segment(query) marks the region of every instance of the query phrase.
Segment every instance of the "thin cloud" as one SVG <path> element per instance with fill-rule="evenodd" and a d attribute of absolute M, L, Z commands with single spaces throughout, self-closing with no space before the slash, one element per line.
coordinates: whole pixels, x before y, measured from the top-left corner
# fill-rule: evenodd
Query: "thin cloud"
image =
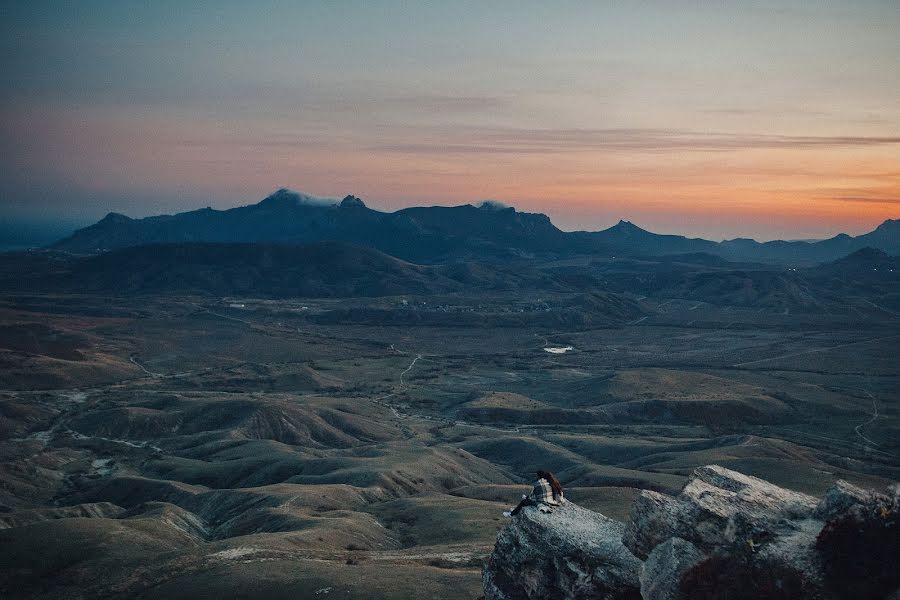
<path fill-rule="evenodd" d="M 553 154 L 606 151 L 657 153 L 662 152 L 723 152 L 747 149 L 775 149 L 865 147 L 895 145 L 900 144 L 900 136 L 789 136 L 770 134 L 747 134 L 652 128 L 572 129 L 482 128 L 458 126 L 397 126 L 385 142 L 365 144 L 376 133 L 364 129 L 348 134 L 328 135 L 321 132 L 271 133 L 260 135 L 238 135 L 203 138 L 193 137 L 177 141 L 184 146 L 239 146 L 249 148 L 289 148 L 301 149 L 355 147 L 370 151 L 414 155 L 520 155 Z M 466 100 L 459 99 L 460 107 L 468 105 Z M 481 100 L 472 99 L 472 107 Z"/>
<path fill-rule="evenodd" d="M 896 204 L 900 205 L 900 198 L 874 198 L 868 197 L 846 196 L 839 196 L 835 197 L 829 197 L 832 199 L 847 202 L 869 203 L 874 204 Z"/>
<path fill-rule="evenodd" d="M 508 209 L 509 205 L 497 200 L 491 199 L 486 199 L 476 204 L 477 207 L 482 209 L 489 210 L 498 211 Z"/>
<path fill-rule="evenodd" d="M 833 113 L 822 111 L 815 111 L 802 108 L 781 106 L 783 107 L 747 108 L 748 107 L 716 108 L 712 108 L 701 110 L 706 114 L 740 116 L 771 116 L 774 114 L 781 116 L 787 115 L 808 116 L 832 116 Z"/>
<path fill-rule="evenodd" d="M 751 134 L 708 132 L 671 129 L 502 129 L 461 131 L 457 129 L 441 132 L 433 142 L 427 140 L 429 131 L 425 131 L 424 141 L 387 143 L 369 147 L 374 150 L 415 154 L 523 154 L 592 151 L 639 151 L 644 152 L 677 151 L 719 152 L 746 149 L 779 149 L 825 147 L 862 147 L 900 144 L 900 136 L 789 136 L 770 134 Z"/>

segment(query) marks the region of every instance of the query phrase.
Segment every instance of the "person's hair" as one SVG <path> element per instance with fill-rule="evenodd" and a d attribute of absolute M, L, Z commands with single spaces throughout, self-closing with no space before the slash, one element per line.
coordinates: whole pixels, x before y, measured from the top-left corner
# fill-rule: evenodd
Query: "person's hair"
<path fill-rule="evenodd" d="M 562 486 L 555 476 L 551 472 L 544 470 L 538 470 L 536 473 L 538 479 L 546 479 L 550 485 L 554 499 L 559 499 L 562 495 Z"/>

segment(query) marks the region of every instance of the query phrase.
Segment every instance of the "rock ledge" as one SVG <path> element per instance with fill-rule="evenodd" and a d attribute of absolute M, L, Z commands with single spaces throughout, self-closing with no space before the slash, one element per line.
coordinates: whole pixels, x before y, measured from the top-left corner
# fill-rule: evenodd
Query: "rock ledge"
<path fill-rule="evenodd" d="M 498 534 L 496 545 L 483 571 L 485 600 L 582 599 L 590 598 L 666 600 L 687 599 L 798 599 L 847 600 L 851 598 L 900 599 L 900 570 L 896 567 L 900 549 L 900 488 L 896 484 L 884 493 L 864 490 L 841 480 L 819 500 L 716 465 L 697 468 L 676 497 L 645 490 L 635 502 L 626 525 L 571 503 L 547 513 L 527 507 Z"/>

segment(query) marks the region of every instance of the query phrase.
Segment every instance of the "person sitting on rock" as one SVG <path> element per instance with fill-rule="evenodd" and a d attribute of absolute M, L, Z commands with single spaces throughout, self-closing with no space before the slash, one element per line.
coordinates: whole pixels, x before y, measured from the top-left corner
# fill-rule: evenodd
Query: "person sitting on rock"
<path fill-rule="evenodd" d="M 562 487 L 558 480 L 551 472 L 544 470 L 538 470 L 536 473 L 537 478 L 530 496 L 523 496 L 522 500 L 515 509 L 508 513 L 503 513 L 507 516 L 512 516 L 516 515 L 526 506 L 536 506 L 543 512 L 551 512 L 553 508 L 560 505 L 565 502 Z"/>

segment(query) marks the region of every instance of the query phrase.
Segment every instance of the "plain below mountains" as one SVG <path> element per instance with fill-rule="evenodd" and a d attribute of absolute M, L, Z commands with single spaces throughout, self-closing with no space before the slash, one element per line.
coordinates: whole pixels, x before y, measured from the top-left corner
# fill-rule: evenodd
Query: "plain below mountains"
<path fill-rule="evenodd" d="M 705 253 L 730 260 L 806 265 L 835 260 L 868 246 L 893 255 L 900 254 L 900 220 L 887 220 L 871 233 L 854 237 L 844 234 L 823 241 L 776 241 L 761 243 L 746 238 L 721 242 L 652 233 L 626 221 L 598 232 L 565 232 L 557 228 L 546 215 L 521 212 L 491 203 L 446 207 L 413 207 L 389 213 L 370 209 L 359 198 L 348 196 L 338 203 L 331 203 L 282 188 L 256 204 L 225 210 L 206 208 L 189 212 L 136 219 L 114 213 L 54 244 L 51 249 L 78 254 L 92 254 L 139 245 L 195 242 L 304 244 L 321 241 L 341 241 L 375 248 L 390 255 L 422 264 L 471 260 L 505 260 L 517 258 L 557 258 L 585 255 L 659 256 L 676 254 Z"/>

